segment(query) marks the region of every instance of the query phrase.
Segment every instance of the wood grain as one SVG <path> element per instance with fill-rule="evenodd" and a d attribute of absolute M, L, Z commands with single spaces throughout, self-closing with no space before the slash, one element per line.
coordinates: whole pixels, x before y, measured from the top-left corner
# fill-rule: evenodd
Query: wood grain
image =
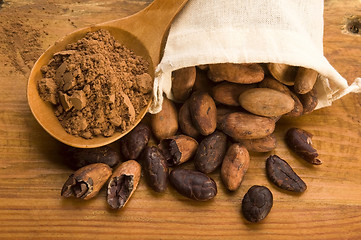
<path fill-rule="evenodd" d="M 26 85 L 29 72 L 34 61 L 30 53 L 40 54 L 51 44 L 65 34 L 79 28 L 129 15 L 145 7 L 152 0 L 110 0 L 106 1 L 84 0 L 75 1 L 67 0 L 38 1 L 18 0 L 5 0 L 0 9 L 0 18 L 3 23 L 0 27 L 0 110 L 0 239 L 210 239 L 338 239 L 361 239 L 361 102 L 361 95 L 351 94 L 335 102 L 333 106 L 315 112 L 297 119 L 282 119 L 276 130 L 279 146 L 274 152 L 286 159 L 307 184 L 309 189 L 303 194 L 291 194 L 281 191 L 267 180 L 264 169 L 265 161 L 269 154 L 252 154 L 250 167 L 240 189 L 234 193 L 227 192 L 221 184 L 218 171 L 210 175 L 218 183 L 219 193 L 211 202 L 199 203 L 185 198 L 169 187 L 164 194 L 155 194 L 142 179 L 139 187 L 125 208 L 115 213 L 107 207 L 104 189 L 95 199 L 84 201 L 60 198 L 60 191 L 64 182 L 72 171 L 62 163 L 61 150 L 62 145 L 45 132 L 31 115 L 26 98 Z M 361 36 L 341 34 L 345 16 L 361 14 L 361 3 L 357 0 L 325 0 L 325 25 L 324 48 L 325 55 L 330 62 L 350 83 L 357 77 L 361 77 Z M 268 186 L 274 195 L 274 206 L 267 218 L 259 224 L 251 224 L 245 221 L 240 213 L 242 199 L 248 188 L 255 184 Z M 313 143 L 319 151 L 323 166 L 310 166 L 288 150 L 282 140 L 287 129 L 292 126 L 304 128 L 314 134 Z M 23 33 L 28 37 L 35 31 L 23 32 L 25 25 L 36 29 L 38 44 L 32 48 L 20 39 Z M 5 29 L 10 23 L 13 27 L 11 32 Z M 3 40 L 6 35 L 7 40 L 12 36 L 10 43 Z"/>

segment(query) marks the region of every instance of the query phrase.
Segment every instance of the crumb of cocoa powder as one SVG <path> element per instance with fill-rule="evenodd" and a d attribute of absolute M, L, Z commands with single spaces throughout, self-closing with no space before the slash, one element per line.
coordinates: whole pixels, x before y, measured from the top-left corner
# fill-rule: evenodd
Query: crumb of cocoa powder
<path fill-rule="evenodd" d="M 148 63 L 142 58 L 116 41 L 107 30 L 100 30 L 95 32 L 88 33 L 84 38 L 67 46 L 65 50 L 54 54 L 48 65 L 42 67 L 43 78 L 38 83 L 39 94 L 43 100 L 52 103 L 55 107 L 55 114 L 66 131 L 71 134 L 85 138 L 92 138 L 99 135 L 107 137 L 112 135 L 117 131 L 124 131 L 133 124 L 141 110 L 147 105 L 151 98 L 152 84 L 152 79 L 148 72 Z M 141 79 L 138 85 L 137 79 Z"/>

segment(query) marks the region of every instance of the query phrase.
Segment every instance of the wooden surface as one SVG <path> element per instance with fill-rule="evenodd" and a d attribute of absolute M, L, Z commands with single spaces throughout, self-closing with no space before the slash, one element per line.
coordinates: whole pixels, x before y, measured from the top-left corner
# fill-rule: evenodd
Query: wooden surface
<path fill-rule="evenodd" d="M 332 106 L 295 120 L 283 119 L 276 130 L 280 146 L 273 152 L 285 158 L 308 185 L 307 191 L 300 195 L 287 193 L 279 190 L 267 180 L 264 169 L 265 161 L 269 154 L 252 154 L 250 167 L 240 189 L 234 193 L 227 192 L 221 184 L 218 171 L 210 175 L 218 182 L 219 192 L 214 200 L 204 203 L 195 202 L 181 196 L 170 187 L 164 194 L 157 194 L 148 188 L 143 180 L 125 208 L 118 212 L 110 211 L 106 204 L 104 190 L 94 199 L 87 201 L 60 198 L 60 191 L 64 182 L 72 171 L 62 163 L 61 145 L 41 128 L 32 115 L 27 104 L 26 95 L 27 78 L 34 62 L 47 47 L 62 36 L 78 28 L 126 16 L 144 8 L 151 0 L 110 0 L 106 1 L 84 0 L 73 1 L 69 0 L 5 0 L 0 9 L 0 234 L 0 239 L 279 239 L 361 239 L 361 95 L 351 94 L 336 102 Z M 361 77 L 361 36 L 341 34 L 341 30 L 345 17 L 361 14 L 361 3 L 357 0 L 325 0 L 325 23 L 324 52 L 329 61 L 350 83 L 357 77 Z M 268 217 L 260 224 L 251 224 L 245 221 L 240 213 L 241 201 L 246 191 L 254 184 L 268 186 L 274 195 L 274 205 Z M 311 166 L 290 153 L 282 141 L 285 131 L 292 126 L 300 127 L 314 133 L 314 145 L 319 151 L 323 166 Z"/>

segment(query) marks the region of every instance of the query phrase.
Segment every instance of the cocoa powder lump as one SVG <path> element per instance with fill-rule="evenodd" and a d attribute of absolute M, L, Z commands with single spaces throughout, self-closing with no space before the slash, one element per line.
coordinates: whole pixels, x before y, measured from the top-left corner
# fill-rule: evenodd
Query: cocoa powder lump
<path fill-rule="evenodd" d="M 67 133 L 89 139 L 98 136 L 110 137 L 117 131 L 123 132 L 134 123 L 138 115 L 147 105 L 151 99 L 153 80 L 148 73 L 149 63 L 141 57 L 116 41 L 107 30 L 100 30 L 89 33 L 83 38 L 74 43 L 67 45 L 65 50 L 54 54 L 48 64 L 42 67 L 43 78 L 38 83 L 39 94 L 42 99 L 54 105 L 54 113 Z"/>

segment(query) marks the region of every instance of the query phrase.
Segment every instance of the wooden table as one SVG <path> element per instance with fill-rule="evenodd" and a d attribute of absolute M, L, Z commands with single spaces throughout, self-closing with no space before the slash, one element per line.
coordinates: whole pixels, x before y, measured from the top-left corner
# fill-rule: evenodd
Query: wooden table
<path fill-rule="evenodd" d="M 164 194 L 155 194 L 142 179 L 137 190 L 125 208 L 117 212 L 110 211 L 106 203 L 104 190 L 94 199 L 87 201 L 64 199 L 59 195 L 62 185 L 72 171 L 62 163 L 61 144 L 44 131 L 33 117 L 27 104 L 26 93 L 27 78 L 34 62 L 47 47 L 62 36 L 78 28 L 101 22 L 126 16 L 145 7 L 152 0 L 110 0 L 106 1 L 84 0 L 73 1 L 69 0 L 6 0 L 0 4 L 0 191 L 0 239 L 213 239 L 361 239 L 361 95 L 351 94 L 336 102 L 332 106 L 294 120 L 284 119 L 275 130 L 280 144 L 274 152 L 286 159 L 307 184 L 308 188 L 304 195 L 290 194 L 280 190 L 267 180 L 264 169 L 265 161 L 269 154 L 252 154 L 250 168 L 240 189 L 234 193 L 227 192 L 221 184 L 218 172 L 211 174 L 218 184 L 220 191 L 214 200 L 204 203 L 194 202 L 183 197 L 170 187 Z M 325 21 L 324 52 L 329 61 L 350 83 L 357 77 L 361 77 L 361 36 L 342 34 L 341 29 L 346 16 L 361 14 L 361 2 L 357 0 L 325 0 Z M 268 186 L 274 195 L 274 205 L 270 214 L 263 222 L 256 224 L 247 223 L 240 213 L 241 201 L 246 191 L 254 184 Z M 286 130 L 292 126 L 300 127 L 314 133 L 314 145 L 319 151 L 323 166 L 312 166 L 303 162 L 288 150 L 282 140 Z"/>

